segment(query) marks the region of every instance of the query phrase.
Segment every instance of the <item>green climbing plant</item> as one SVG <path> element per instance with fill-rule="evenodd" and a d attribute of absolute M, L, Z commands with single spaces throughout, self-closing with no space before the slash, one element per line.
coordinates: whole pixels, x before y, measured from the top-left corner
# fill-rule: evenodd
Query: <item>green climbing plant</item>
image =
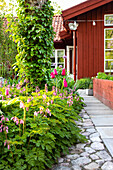
<path fill-rule="evenodd" d="M 18 10 L 17 11 L 17 18 L 12 20 L 14 21 L 12 22 L 11 23 L 11 27 L 10 31 L 12 32 L 13 40 L 17 43 L 17 47 L 18 53 L 16 56 L 16 64 L 18 65 L 19 71 L 19 75 L 20 77 L 25 79 L 27 77 L 30 81 L 31 84 L 36 85 L 42 86 L 44 84 L 45 74 L 50 67 L 51 66 L 50 57 L 53 51 L 54 45 L 53 41 L 54 37 L 54 33 L 52 25 L 52 21 L 54 13 L 53 12 L 53 7 L 49 4 L 51 3 L 50 1 L 44 2 L 42 6 L 40 7 L 37 5 L 30 4 L 30 3 L 24 0 L 18 0 L 19 6 Z M 35 1 L 31 2 L 34 3 Z"/>

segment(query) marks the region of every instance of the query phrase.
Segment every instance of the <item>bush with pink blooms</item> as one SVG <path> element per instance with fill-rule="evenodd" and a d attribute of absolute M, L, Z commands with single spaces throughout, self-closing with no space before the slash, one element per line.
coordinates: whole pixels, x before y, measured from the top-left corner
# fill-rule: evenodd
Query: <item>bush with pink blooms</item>
<path fill-rule="evenodd" d="M 83 104 L 82 98 L 78 97 L 72 90 L 70 93 L 66 90 L 68 85 L 65 77 L 63 77 L 62 81 L 63 90 L 53 87 L 52 91 L 48 91 L 48 87 L 46 83 L 45 90 L 40 90 L 37 86 L 34 92 L 29 90 L 28 86 L 22 87 L 22 84 L 20 83 L 16 85 L 12 84 L 13 85 L 0 85 L 0 169 L 27 169 L 29 170 L 34 169 L 43 170 L 51 167 L 57 160 L 61 153 L 66 154 L 70 146 L 79 142 L 83 142 L 87 139 L 79 133 L 81 132 L 74 120 L 79 121 L 80 118 L 79 113 L 81 109 L 83 109 Z M 57 76 L 58 70 L 55 70 L 55 77 Z"/>

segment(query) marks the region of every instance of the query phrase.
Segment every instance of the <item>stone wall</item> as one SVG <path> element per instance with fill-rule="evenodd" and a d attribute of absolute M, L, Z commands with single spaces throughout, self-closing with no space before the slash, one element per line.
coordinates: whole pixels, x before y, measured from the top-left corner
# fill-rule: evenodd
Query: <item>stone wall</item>
<path fill-rule="evenodd" d="M 93 95 L 102 102 L 106 105 L 109 106 L 112 110 L 113 108 L 113 81 L 108 80 L 96 79 L 96 77 L 93 81 Z"/>

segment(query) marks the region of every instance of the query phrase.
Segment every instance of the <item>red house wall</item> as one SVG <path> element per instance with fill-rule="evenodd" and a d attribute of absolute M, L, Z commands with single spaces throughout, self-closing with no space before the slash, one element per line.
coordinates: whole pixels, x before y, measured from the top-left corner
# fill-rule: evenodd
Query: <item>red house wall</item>
<path fill-rule="evenodd" d="M 77 29 L 77 54 L 78 52 L 77 58 L 78 62 L 77 67 L 78 79 L 85 77 L 92 77 L 96 76 L 98 72 L 104 72 L 104 27 L 104 14 L 109 14 L 113 13 L 113 2 L 111 2 L 107 4 L 95 9 L 83 14 L 78 16 L 77 18 L 79 25 Z M 103 20 L 101 21 L 96 22 L 96 26 L 93 26 L 93 21 L 91 22 L 86 21 L 89 20 Z M 83 22 L 80 22 L 80 20 L 83 20 Z"/>

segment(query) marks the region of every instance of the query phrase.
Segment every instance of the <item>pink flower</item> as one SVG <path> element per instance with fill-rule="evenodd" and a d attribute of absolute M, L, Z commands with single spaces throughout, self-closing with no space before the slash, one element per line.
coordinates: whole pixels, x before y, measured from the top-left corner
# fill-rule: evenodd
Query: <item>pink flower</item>
<path fill-rule="evenodd" d="M 53 104 L 53 100 L 51 100 L 51 104 Z"/>
<path fill-rule="evenodd" d="M 8 151 L 10 149 L 10 145 L 8 143 Z"/>
<path fill-rule="evenodd" d="M 55 75 L 52 71 L 50 75 L 52 79 L 55 78 Z"/>
<path fill-rule="evenodd" d="M 28 104 L 31 100 L 29 97 L 27 100 L 27 102 Z"/>
<path fill-rule="evenodd" d="M 9 94 L 9 89 L 6 89 L 5 91 L 5 95 L 8 96 Z"/>
<path fill-rule="evenodd" d="M 65 67 L 62 71 L 62 75 L 65 76 Z"/>
<path fill-rule="evenodd" d="M 63 56 L 64 59 L 68 58 L 66 57 L 68 56 Z"/>
<path fill-rule="evenodd" d="M 65 88 L 67 87 L 67 83 L 64 77 L 63 83 Z"/>
<path fill-rule="evenodd" d="M 20 104 L 20 108 L 23 108 L 24 110 L 25 106 L 24 104 L 21 100 Z"/>
<path fill-rule="evenodd" d="M 6 146 L 7 142 L 6 140 L 4 143 L 4 146 Z"/>
<path fill-rule="evenodd" d="M 58 70 L 54 69 L 54 75 L 58 75 L 57 71 Z"/>
<path fill-rule="evenodd" d="M 6 117 L 6 121 L 9 121 L 8 117 L 7 119 Z"/>
<path fill-rule="evenodd" d="M 25 123 L 24 122 L 21 118 L 20 123 L 21 124 Z"/>
<path fill-rule="evenodd" d="M 28 109 L 30 108 L 26 107 L 26 111 L 30 110 Z"/>
<path fill-rule="evenodd" d="M 39 110 L 37 113 L 35 110 L 34 115 L 34 116 L 38 116 Z"/>

